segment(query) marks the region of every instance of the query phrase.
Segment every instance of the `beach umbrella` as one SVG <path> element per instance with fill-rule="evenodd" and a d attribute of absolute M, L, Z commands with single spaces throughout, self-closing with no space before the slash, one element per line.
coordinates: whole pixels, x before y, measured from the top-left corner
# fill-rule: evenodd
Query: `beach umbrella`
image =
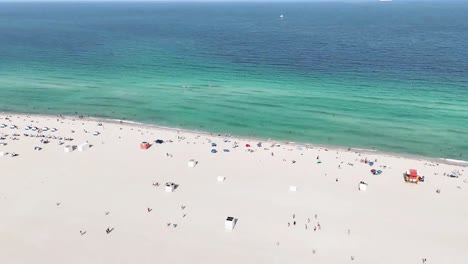
<path fill-rule="evenodd" d="M 230 150 L 229 149 L 225 149 L 222 151 L 226 152 L 230 152 Z"/>
<path fill-rule="evenodd" d="M 381 170 L 378 170 L 377 173 L 380 174 L 384 171 Z"/>
<path fill-rule="evenodd" d="M 374 162 L 369 162 L 369 165 L 372 166 L 374 165 Z"/>
<path fill-rule="evenodd" d="M 212 153 L 217 153 L 217 150 L 216 149 L 212 149 L 211 152 Z"/>
<path fill-rule="evenodd" d="M 374 173 L 377 171 L 374 169 L 372 169 L 371 172 Z"/>
<path fill-rule="evenodd" d="M 213 147 L 216 147 L 217 145 L 217 144 L 213 142 L 214 143 L 211 143 L 212 148 Z"/>
<path fill-rule="evenodd" d="M 247 147 L 251 147 L 251 145 L 249 144 L 244 145 Z"/>

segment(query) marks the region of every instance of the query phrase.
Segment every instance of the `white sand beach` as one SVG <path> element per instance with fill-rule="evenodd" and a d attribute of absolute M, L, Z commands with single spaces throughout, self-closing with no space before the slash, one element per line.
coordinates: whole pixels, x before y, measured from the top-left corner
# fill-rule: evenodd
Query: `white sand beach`
<path fill-rule="evenodd" d="M 461 264 L 468 263 L 468 174 L 465 167 L 420 159 L 394 157 L 382 154 L 361 154 L 351 150 L 334 150 L 321 147 L 308 147 L 265 141 L 259 146 L 258 141 L 174 130 L 67 117 L 37 116 L 0 114 L 0 144 L 0 161 L 0 263 L 10 264 L 29 263 L 113 263 L 360 263 L 364 264 L 387 263 L 420 263 Z M 417 184 L 404 182 L 403 174 L 409 169 L 417 169 L 426 180 Z M 238 220 L 233 230 L 225 230 L 225 219 L 230 216 Z M 89 149 L 64 151 L 65 145 L 78 146 L 88 141 Z M 175 183 L 177 188 L 172 192 L 165 192 L 166 182 Z M 360 181 L 367 183 L 367 190 L 358 190 Z M 152 145 L 146 150 L 140 148 L 142 141 Z M 190 159 L 198 161 L 195 167 L 187 166 Z M 373 175 L 370 169 L 381 170 L 381 174 Z M 374 162 L 372 167 L 361 160 Z M 449 177 L 454 171 L 459 177 Z"/>

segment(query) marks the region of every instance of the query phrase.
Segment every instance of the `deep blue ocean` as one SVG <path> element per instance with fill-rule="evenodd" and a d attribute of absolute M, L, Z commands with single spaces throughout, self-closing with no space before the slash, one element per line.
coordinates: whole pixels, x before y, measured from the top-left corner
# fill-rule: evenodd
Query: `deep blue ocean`
<path fill-rule="evenodd" d="M 343 3 L 134 3 L 0 3 L 0 111 L 48 114 L 79 114 L 135 121 L 159 125 L 245 136 L 359 148 L 464 160 L 468 160 L 468 3 L 396 3 L 376 3 L 347 4 Z"/>

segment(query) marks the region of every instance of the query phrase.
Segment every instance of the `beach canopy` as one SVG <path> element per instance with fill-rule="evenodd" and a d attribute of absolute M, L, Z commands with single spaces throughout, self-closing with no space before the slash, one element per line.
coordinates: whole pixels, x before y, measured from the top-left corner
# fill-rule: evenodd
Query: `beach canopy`
<path fill-rule="evenodd" d="M 165 142 L 164 141 L 160 139 L 159 139 L 155 140 L 156 145 L 157 144 L 161 144 Z"/>
<path fill-rule="evenodd" d="M 418 175 L 418 173 L 416 169 L 410 169 L 409 172 L 408 176 L 409 175 L 411 177 L 417 177 Z"/>
<path fill-rule="evenodd" d="M 213 147 L 216 147 L 217 145 L 217 144 L 213 142 L 214 143 L 211 143 L 212 148 Z"/>
<path fill-rule="evenodd" d="M 140 148 L 142 149 L 146 149 L 145 150 L 150 148 L 151 145 L 147 142 L 143 142 L 140 144 Z"/>

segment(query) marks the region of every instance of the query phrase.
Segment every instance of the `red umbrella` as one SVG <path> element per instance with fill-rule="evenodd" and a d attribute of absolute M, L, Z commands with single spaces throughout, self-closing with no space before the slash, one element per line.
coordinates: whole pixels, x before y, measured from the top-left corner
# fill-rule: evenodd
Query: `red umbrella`
<path fill-rule="evenodd" d="M 246 144 L 246 147 L 251 147 L 251 145 L 250 144 Z"/>

